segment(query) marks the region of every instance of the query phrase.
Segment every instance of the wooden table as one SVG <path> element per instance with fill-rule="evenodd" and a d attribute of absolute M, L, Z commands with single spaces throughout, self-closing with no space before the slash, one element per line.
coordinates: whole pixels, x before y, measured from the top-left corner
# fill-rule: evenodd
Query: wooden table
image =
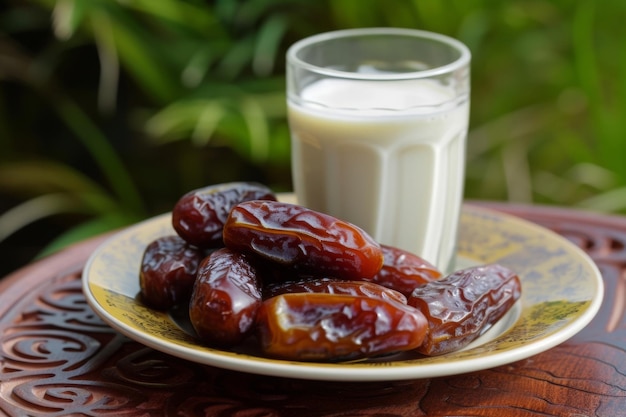
<path fill-rule="evenodd" d="M 552 349 L 522 361 L 492 369 L 463 375 L 422 380 L 353 383 L 298 380 L 247 374 L 198 365 L 160 353 L 128 339 L 104 324 L 87 305 L 81 290 L 81 270 L 90 253 L 104 240 L 104 236 L 86 241 L 15 272 L 0 282 L 0 415 L 19 416 L 33 415 L 120 416 L 365 416 L 618 416 L 626 414 L 626 219 L 555 208 L 475 203 L 514 214 L 545 226 L 565 236 L 585 250 L 599 266 L 605 282 L 605 301 L 599 313 L 589 326 L 570 340 Z"/>

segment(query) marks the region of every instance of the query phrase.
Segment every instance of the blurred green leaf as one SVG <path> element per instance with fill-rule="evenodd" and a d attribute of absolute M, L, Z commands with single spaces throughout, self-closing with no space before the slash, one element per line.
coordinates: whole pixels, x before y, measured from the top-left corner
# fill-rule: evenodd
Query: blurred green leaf
<path fill-rule="evenodd" d="M 621 212 L 626 209 L 626 187 L 612 189 L 608 191 L 600 193 L 578 203 L 577 206 L 581 208 L 609 213 Z"/>
<path fill-rule="evenodd" d="M 277 15 L 269 18 L 260 29 L 257 35 L 256 46 L 253 58 L 252 67 L 256 75 L 263 77 L 271 74 L 274 68 L 275 63 L 278 59 L 277 55 L 280 47 L 280 42 L 284 35 L 288 25 L 288 21 L 286 17 L 282 15 Z"/>
<path fill-rule="evenodd" d="M 148 38 L 129 23 L 127 24 L 121 19 L 111 18 L 112 27 L 117 53 L 138 84 L 142 86 L 145 91 L 162 101 L 168 101 L 175 98 L 181 87 L 176 79 L 172 77 L 166 61 L 158 65 L 159 57 L 158 48 L 167 48 L 167 40 L 162 40 L 163 44 L 159 44 Z"/>
<path fill-rule="evenodd" d="M 159 142 L 184 139 L 191 136 L 195 144 L 206 145 L 210 140 L 219 123 L 223 118 L 227 112 L 226 104 L 219 100 L 188 99 L 190 100 L 178 101 L 171 105 L 166 107 L 151 117 L 146 123 L 146 130 L 155 140 Z"/>
<path fill-rule="evenodd" d="M 251 160 L 255 162 L 261 162 L 267 159 L 269 151 L 269 123 L 262 106 L 254 100 L 250 99 L 244 99 L 241 104 L 241 111 L 249 132 L 249 146 L 246 152 Z"/>
<path fill-rule="evenodd" d="M 58 236 L 44 247 L 38 255 L 38 258 L 49 255 L 70 245 L 84 240 L 91 237 L 118 229 L 128 225 L 133 221 L 138 221 L 135 218 L 126 216 L 120 213 L 115 212 L 95 218 L 70 229 Z"/>
<path fill-rule="evenodd" d="M 151 16 L 154 18 L 172 22 L 187 30 L 201 31 L 205 31 L 219 27 L 219 22 L 213 14 L 206 8 L 202 2 L 192 2 L 176 0 L 161 0 L 157 1 L 151 0 L 127 0 L 122 3 L 130 9 L 136 10 Z"/>
<path fill-rule="evenodd" d="M 72 37 L 82 24 L 85 13 L 85 4 L 83 0 L 60 0 L 55 3 L 52 13 L 52 22 L 55 35 L 62 40 L 66 40 Z"/>
<path fill-rule="evenodd" d="M 105 193 L 104 189 L 97 183 L 71 167 L 57 161 L 45 160 L 24 160 L 17 162 L 8 162 L 0 165 L 0 188 L 3 192 L 30 197 L 34 195 L 63 191 L 82 193 Z"/>
<path fill-rule="evenodd" d="M 25 201 L 0 215 L 0 242 L 17 231 L 26 226 L 44 218 L 57 214 L 71 212 L 82 212 L 81 207 L 77 207 L 75 199 L 71 195 L 58 193 L 56 194 L 47 194 Z"/>
<path fill-rule="evenodd" d="M 108 140 L 80 108 L 72 102 L 68 100 L 59 100 L 56 105 L 56 109 L 67 124 L 69 128 L 73 130 L 76 136 L 91 154 L 107 178 L 111 186 L 116 192 L 118 196 L 122 200 L 137 213 L 143 212 L 143 206 L 140 195 L 122 162 Z"/>

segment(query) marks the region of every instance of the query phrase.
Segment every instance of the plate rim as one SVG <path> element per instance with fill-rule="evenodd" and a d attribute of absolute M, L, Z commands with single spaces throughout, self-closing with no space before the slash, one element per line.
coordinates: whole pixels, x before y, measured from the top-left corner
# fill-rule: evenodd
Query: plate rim
<path fill-rule="evenodd" d="M 260 357 L 223 351 L 207 347 L 200 349 L 194 349 L 165 340 L 146 332 L 142 332 L 119 320 L 98 302 L 90 287 L 89 272 L 93 264 L 101 252 L 105 250 L 111 242 L 142 227 L 147 223 L 159 221 L 162 217 L 169 217 L 171 213 L 165 213 L 143 220 L 115 233 L 107 238 L 92 252 L 84 266 L 82 276 L 82 289 L 88 304 L 107 324 L 129 338 L 161 352 L 183 359 L 202 364 L 235 371 L 290 378 L 333 381 L 373 381 L 419 379 L 460 374 L 492 368 L 528 358 L 551 348 L 569 339 L 589 324 L 601 307 L 604 294 L 604 285 L 601 273 L 596 265 L 586 252 L 564 237 L 549 229 L 514 215 L 492 209 L 464 203 L 461 210 L 494 216 L 533 230 L 538 233 L 550 235 L 552 239 L 577 254 L 578 258 L 593 272 L 593 282 L 596 290 L 583 312 L 571 321 L 564 324 L 556 331 L 520 348 L 491 352 L 487 355 L 469 358 L 453 358 L 448 362 L 417 364 L 413 363 L 385 366 L 385 362 L 377 363 L 374 367 L 370 361 L 365 365 L 332 363 L 302 362 Z M 394 370 L 391 372 L 373 372 L 377 369 Z"/>

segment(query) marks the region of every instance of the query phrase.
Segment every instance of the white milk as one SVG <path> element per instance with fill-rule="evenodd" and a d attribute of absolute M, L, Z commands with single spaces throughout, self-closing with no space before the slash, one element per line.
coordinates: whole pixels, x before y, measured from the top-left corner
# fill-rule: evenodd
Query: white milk
<path fill-rule="evenodd" d="M 445 271 L 449 270 L 455 253 L 456 233 L 463 190 L 466 137 L 469 107 L 468 99 L 456 104 L 440 105 L 453 99 L 453 92 L 434 81 L 422 80 L 380 82 L 327 79 L 307 87 L 301 94 L 305 107 L 289 101 L 289 119 L 292 137 L 292 160 L 295 191 L 301 204 L 351 222 L 363 228 L 379 242 L 399 247 L 417 254 Z M 343 111 L 336 107 L 351 109 Z"/>

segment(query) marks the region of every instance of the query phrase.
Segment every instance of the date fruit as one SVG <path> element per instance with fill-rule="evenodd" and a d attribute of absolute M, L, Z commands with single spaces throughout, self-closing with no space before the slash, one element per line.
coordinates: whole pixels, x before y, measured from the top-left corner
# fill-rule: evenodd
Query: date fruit
<path fill-rule="evenodd" d="M 373 277 L 367 281 L 373 282 L 395 290 L 403 294 L 408 297 L 415 289 L 423 284 L 440 278 L 442 274 L 437 268 L 422 258 L 410 252 L 391 246 L 380 244 L 384 255 L 384 261 L 381 270 Z"/>
<path fill-rule="evenodd" d="M 427 317 L 430 330 L 423 344 L 417 351 L 426 355 L 440 355 L 463 348 L 482 334 L 503 316 L 519 298 L 521 293 L 521 283 L 518 276 L 506 267 L 496 264 L 491 264 L 457 271 L 440 280 L 429 282 L 414 290 L 408 300 L 408 304 L 417 308 Z"/>
<path fill-rule="evenodd" d="M 172 210 L 172 224 L 177 234 L 190 244 L 203 248 L 207 248 L 223 246 L 222 237 L 222 232 L 224 224 L 232 207 L 241 202 L 251 200 L 276 200 L 276 197 L 269 188 L 255 183 L 235 182 L 202 188 L 188 192 L 179 199 Z"/>
<path fill-rule="evenodd" d="M 195 281 L 197 268 L 200 262 L 204 257 L 204 253 L 198 249 L 189 245 L 179 236 L 172 235 L 158 238 L 150 243 L 144 251 L 141 262 L 139 278 L 141 296 L 146 305 L 159 310 L 166 310 L 177 304 L 188 301 Z"/>
<path fill-rule="evenodd" d="M 264 301 L 258 313 L 258 330 L 262 349 L 266 355 L 280 359 L 304 361 L 330 361 L 349 360 L 414 349 L 421 345 L 428 331 L 426 318 L 420 311 L 404 304 L 382 299 L 340 294 L 308 293 L 291 293 L 276 296 Z"/>
<path fill-rule="evenodd" d="M 357 296 L 362 296 L 387 300 L 392 300 L 403 304 L 407 304 L 407 298 L 402 294 L 392 289 L 374 283 L 363 281 L 351 281 L 326 278 L 312 278 L 301 280 L 268 285 L 263 288 L 263 297 L 266 299 L 282 294 L 289 293 L 316 293 L 343 294 Z"/>
<path fill-rule="evenodd" d="M 199 338 L 211 346 L 228 347 L 241 342 L 254 328 L 257 312 L 262 302 L 261 286 L 257 278 L 255 269 L 248 261 L 245 255 L 234 252 L 226 248 L 221 248 L 214 252 L 203 260 L 198 269 L 196 282 L 194 286 L 189 307 L 189 319 Z"/>
<path fill-rule="evenodd" d="M 247 201 L 239 204 L 232 209 L 224 227 L 223 237 L 225 245 L 235 251 L 251 254 L 284 266 L 289 266 L 302 273 L 346 279 L 357 279 L 373 277 L 381 268 L 383 263 L 383 254 L 379 245 L 368 234 L 358 227 L 329 215 L 314 211 L 298 205 L 271 201 Z"/>

